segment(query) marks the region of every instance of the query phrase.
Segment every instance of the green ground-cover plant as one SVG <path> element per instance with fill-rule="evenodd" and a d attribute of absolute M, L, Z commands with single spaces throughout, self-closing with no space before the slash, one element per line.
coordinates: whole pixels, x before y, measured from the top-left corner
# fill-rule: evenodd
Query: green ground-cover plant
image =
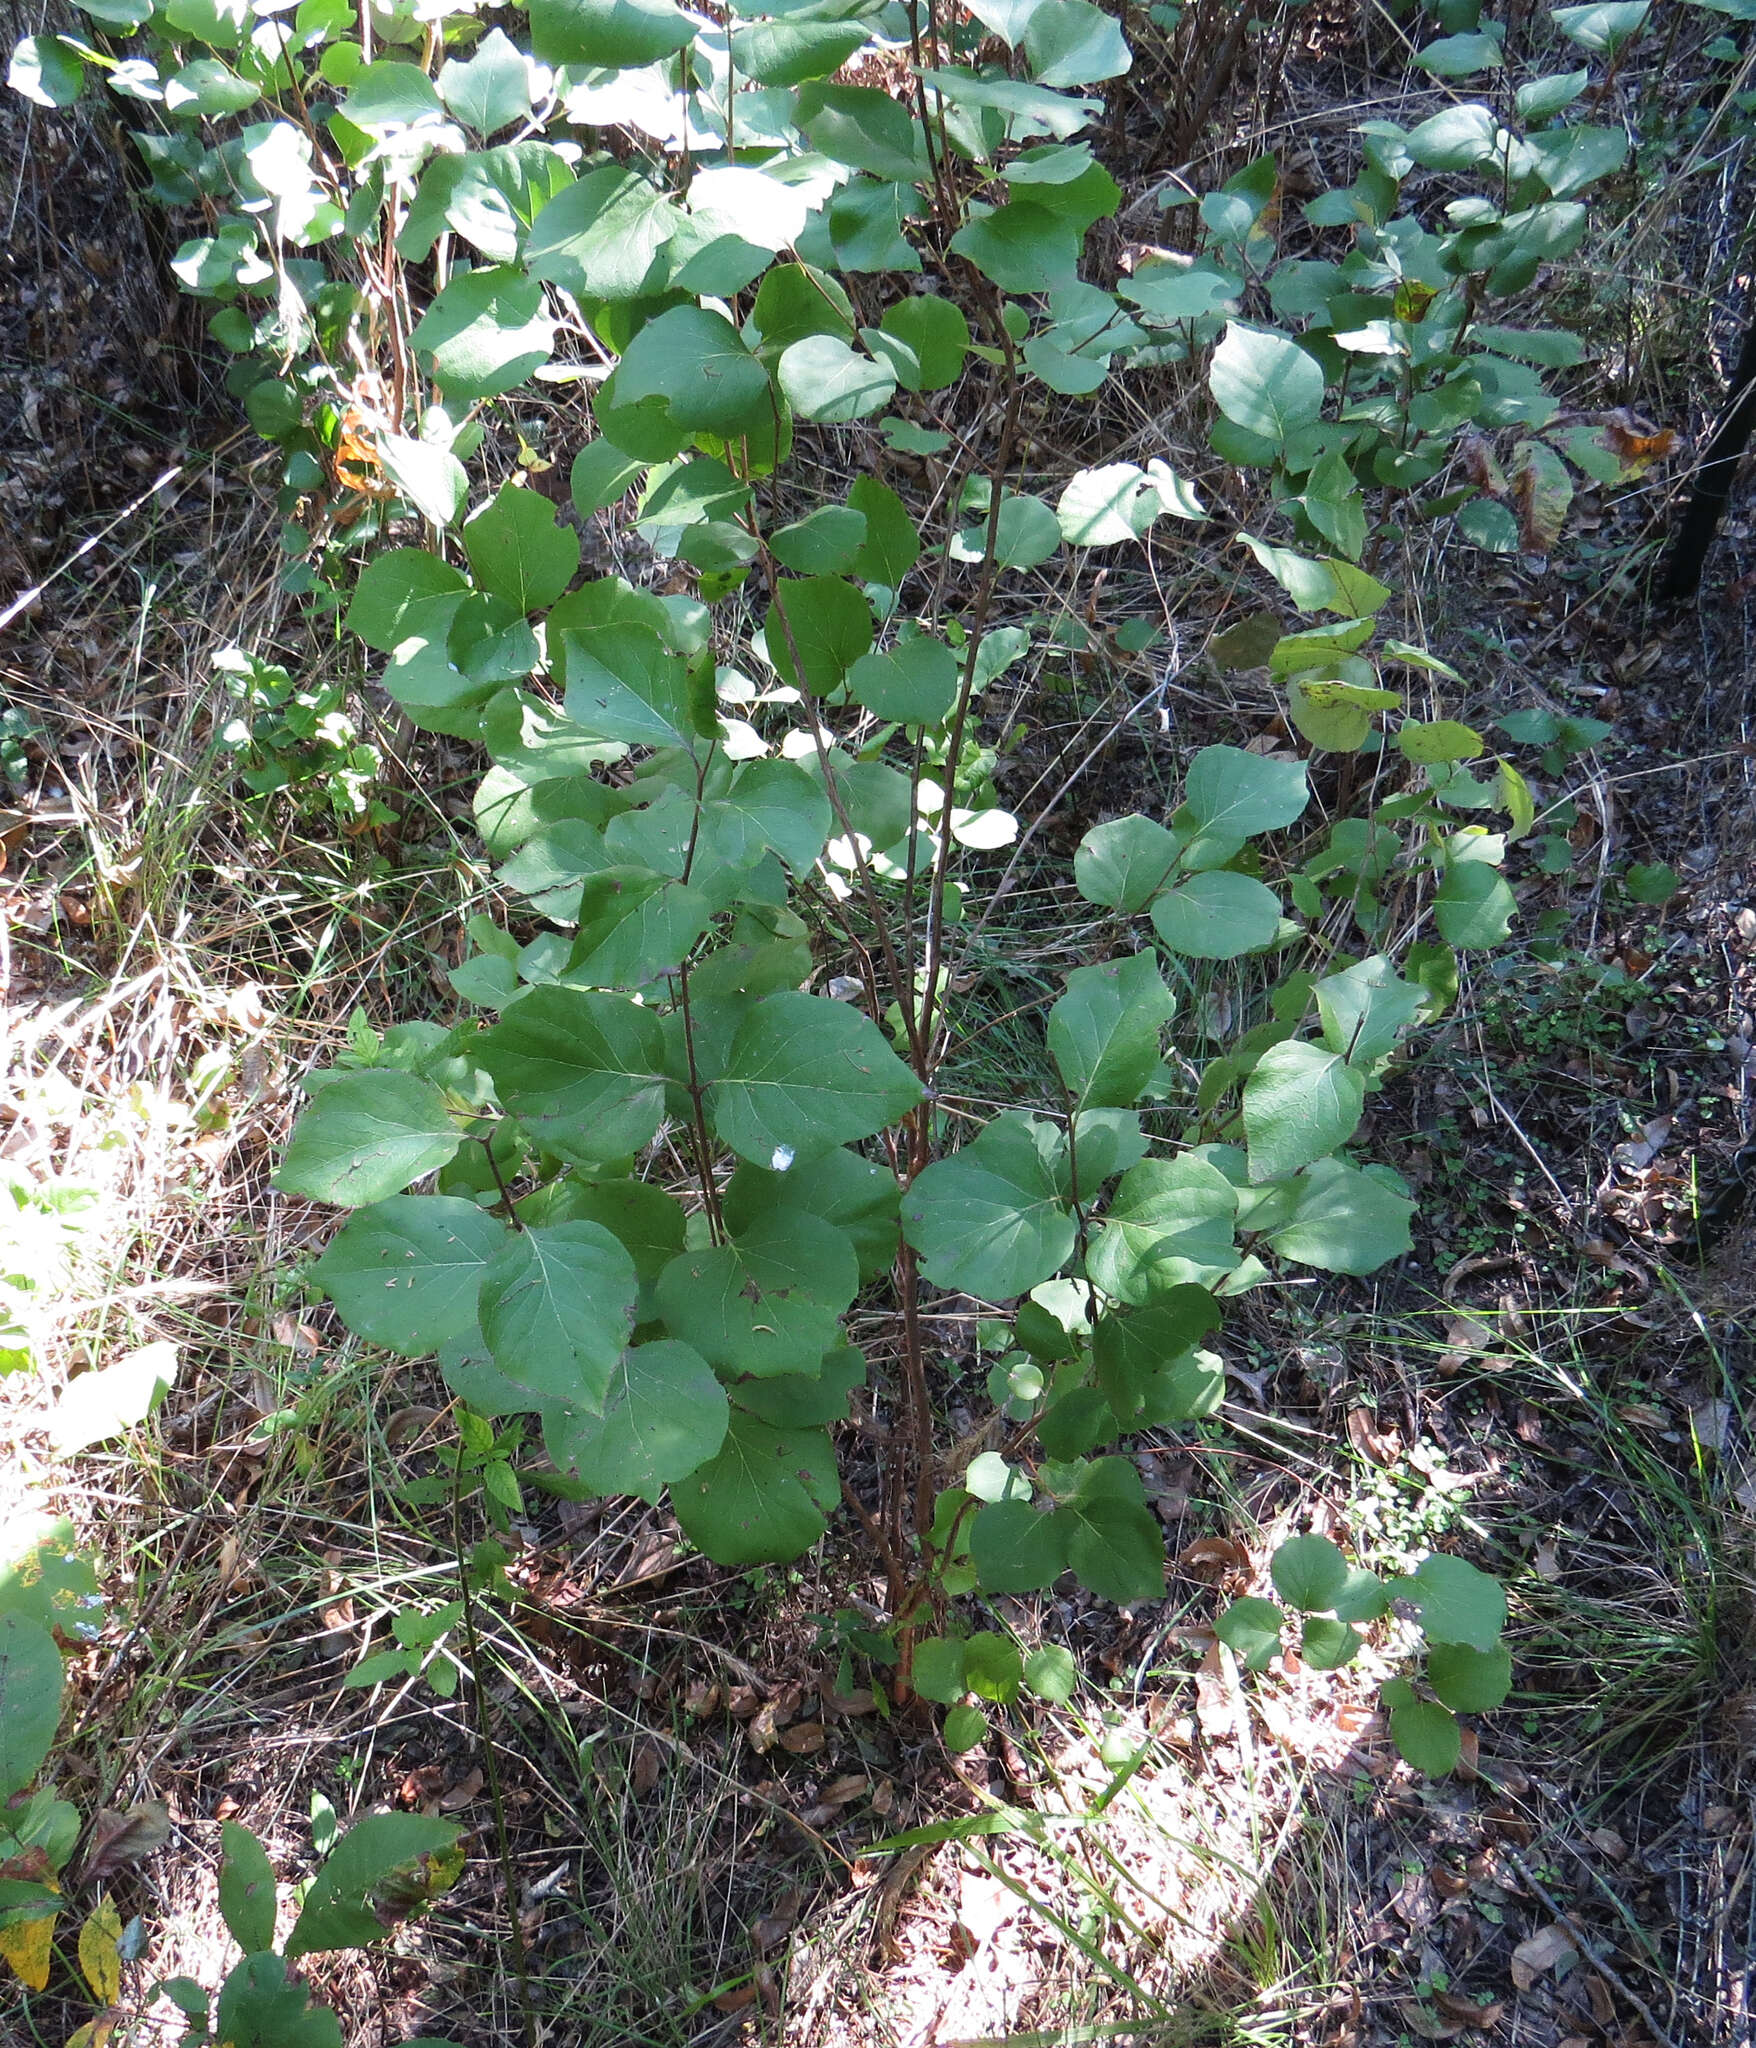
<path fill-rule="evenodd" d="M 285 1966 L 308 1954 L 369 1945 L 448 1888 L 463 1867 L 459 1829 L 451 1822 L 387 1812 L 366 1817 L 331 1844 L 315 1874 L 300 1890 L 298 1911 L 284 1942 L 276 1947 L 277 1894 L 270 1860 L 254 1834 L 234 1821 L 223 1823 L 218 1895 L 222 1917 L 243 1955 L 214 1995 L 189 1978 L 175 1978 L 148 1986 L 141 2009 L 166 1996 L 185 2018 L 181 2047 L 341 2048 L 340 2023 Z M 71 1904 L 67 1870 L 85 1830 L 79 1808 L 41 1778 L 61 1725 L 66 1651 L 101 1639 L 105 1609 L 91 1562 L 77 1549 L 67 1523 L 41 1519 L 7 1530 L 7 1561 L 0 1571 L 0 1955 L 28 1988 L 41 1991 L 51 1981 L 56 1926 Z M 99 2048 L 130 2014 L 122 1993 L 122 1967 L 139 1948 L 107 1894 L 83 1911 L 76 1947 L 78 1971 L 100 2012 L 72 2036 L 68 2048 Z"/>
<path fill-rule="evenodd" d="M 1210 1340 L 1228 1299 L 1292 1266 L 1363 1275 L 1407 1249 L 1413 1201 L 1395 1174 L 1349 1153 L 1370 1094 L 1455 987 L 1456 950 L 1504 945 L 1517 908 L 1500 863 L 1534 816 L 1524 779 L 1460 721 L 1404 715 L 1404 679 L 1457 680 L 1423 648 L 1376 632 L 1393 595 L 1382 540 L 1411 505 L 1490 547 L 1553 546 L 1571 489 L 1562 455 L 1604 479 L 1629 468 L 1614 446 L 1562 432 L 1542 372 L 1579 359 L 1572 337 L 1484 318 L 1579 244 L 1583 190 L 1621 164 L 1622 134 L 1568 118 L 1625 35 L 1561 8 L 1542 31 L 1581 64 L 1403 129 L 1369 121 L 1360 176 L 1305 209 L 1331 255 L 1282 257 L 1276 166 L 1264 157 L 1201 202 L 1202 250 L 1147 262 L 1111 290 L 1081 274 L 1087 233 L 1121 198 L 1086 137 L 1130 54 L 1121 25 L 1087 0 L 980 0 L 968 22 L 912 7 L 820 0 L 709 24 L 661 0 L 545 0 L 494 25 L 438 6 L 93 0 L 90 33 L 21 44 L 13 82 L 44 104 L 68 104 L 90 70 L 147 110 L 136 136 L 161 203 L 203 214 L 174 267 L 210 308 L 245 410 L 283 452 L 288 576 L 382 661 L 381 682 L 417 727 L 486 748 L 474 814 L 514 920 L 473 919 L 459 1024 L 411 1019 L 315 1075 L 279 1184 L 353 1212 L 313 1271 L 351 1330 L 394 1353 L 429 1355 L 479 1416 L 532 1414 L 569 1484 L 670 1502 L 688 1538 L 727 1566 L 797 1556 L 847 1498 L 887 1574 L 898 1691 L 1004 1700 L 1065 1682 L 944 1632 L 950 1599 L 1048 1587 L 1064 1573 L 1124 1603 L 1163 1591 L 1163 1543 L 1122 1440 L 1212 1415 L 1225 1382 Z M 1205 521 L 1197 492 L 1162 460 L 1082 469 L 1050 500 L 1023 486 L 1021 412 L 1033 384 L 1068 397 L 1191 355 L 1204 365 L 1220 458 L 1265 471 L 1285 535 L 1240 537 L 1308 622 L 1246 618 L 1213 647 L 1233 667 L 1267 666 L 1313 750 L 1376 755 L 1359 808 L 1315 817 L 1307 762 L 1227 745 L 1198 751 L 1168 820 L 1131 816 L 1086 834 L 1073 881 L 1102 920 L 1045 1019 L 1056 1091 L 982 1121 L 938 1088 L 960 1021 L 957 964 L 993 910 L 991 854 L 1015 840 L 980 734 L 983 692 L 1033 641 L 994 615 L 1006 578 L 1131 547 L 1161 520 Z M 927 1289 L 1007 1306 L 1014 1341 L 992 1370 L 998 1446 L 956 1465 L 934 1427 Z M 569 481 L 580 521 L 616 505 L 670 573 L 662 592 L 581 574 L 580 533 L 534 485 L 568 390 L 591 395 Z M 875 1479 L 844 1484 L 831 1431 L 870 1374 L 843 1321 L 863 1290 L 887 1284 L 896 1319 L 892 1430 Z M 804 504 L 787 462 L 802 422 L 826 437 L 866 419 L 936 479 L 925 523 L 877 474 Z M 1182 986 L 1242 961 L 1251 992 L 1231 1043 L 1165 1046 Z M 1498 34 L 1473 16 L 1416 58 L 1441 78 L 1502 68 Z M 1431 1643 L 1502 1663 L 1486 1628 L 1445 1636 L 1417 1577 L 1381 1590 L 1416 1602 Z M 1305 1650 L 1350 1648 L 1353 1621 L 1301 1582 Z M 969 372 L 991 384 L 993 415 L 959 433 L 949 394 Z M 868 53 L 903 71 L 901 96 L 844 77 Z M 1392 1718 L 1404 1733 L 1446 1711 L 1409 1698 Z"/>

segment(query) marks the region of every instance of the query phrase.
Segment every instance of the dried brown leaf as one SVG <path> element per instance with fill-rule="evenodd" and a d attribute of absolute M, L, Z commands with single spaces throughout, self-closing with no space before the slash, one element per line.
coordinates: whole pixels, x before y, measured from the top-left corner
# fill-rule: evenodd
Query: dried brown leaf
<path fill-rule="evenodd" d="M 91 1847 L 80 1878 L 81 1885 L 91 1885 L 128 1866 L 141 1861 L 163 1848 L 171 1839 L 172 1823 L 168 1805 L 162 1799 L 135 1803 L 124 1811 L 102 1810 L 93 1818 Z"/>

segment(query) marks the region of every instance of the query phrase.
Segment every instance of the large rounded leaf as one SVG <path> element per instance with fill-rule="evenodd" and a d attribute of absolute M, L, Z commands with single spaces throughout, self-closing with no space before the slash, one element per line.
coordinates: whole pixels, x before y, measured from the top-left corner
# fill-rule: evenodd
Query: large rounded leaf
<path fill-rule="evenodd" d="M 624 998 L 551 986 L 533 989 L 509 1008 L 498 1023 L 476 1040 L 473 1054 L 494 1080 L 502 1105 L 522 1122 L 541 1148 L 588 1166 L 635 1153 L 654 1136 L 664 1112 L 664 1047 L 661 1023 L 652 1011 Z"/>
<path fill-rule="evenodd" d="M 37 1620 L 14 1611 L 0 1612 L 0 1797 L 19 1792 L 32 1781 L 52 1745 L 59 1721 L 63 1678 L 63 1659 L 51 1633 Z"/>
<path fill-rule="evenodd" d="M 706 1091 L 708 1114 L 716 1135 L 746 1160 L 778 1171 L 880 1130 L 906 1114 L 921 1098 L 920 1082 L 896 1056 L 872 1022 L 846 1003 L 785 991 L 761 1001 L 738 1029 L 727 1064 Z"/>
<path fill-rule="evenodd" d="M 961 1289 L 986 1300 L 1004 1300 L 1023 1293 L 1055 1274 L 1072 1253 L 1077 1231 L 1053 1152 L 1060 1133 L 1042 1120 L 1009 1111 L 991 1121 L 970 1145 L 924 1169 L 908 1190 L 902 1203 L 903 1229 L 909 1243 L 923 1254 L 925 1276 L 936 1285 Z"/>
<path fill-rule="evenodd" d="M 1233 422 L 1279 446 L 1297 428 L 1313 424 L 1321 414 L 1325 386 L 1322 368 L 1315 359 L 1284 334 L 1232 321 L 1210 360 L 1209 382 L 1217 406 Z"/>
<path fill-rule="evenodd" d="M 478 1314 L 481 1330 L 501 1373 L 531 1392 L 533 1406 L 568 1402 L 599 1412 L 633 1325 L 638 1282 L 633 1259 L 621 1242 L 601 1225 L 585 1220 L 521 1230 L 506 1240 L 481 1278 Z"/>
<path fill-rule="evenodd" d="M 440 1196 L 399 1196 L 356 1213 L 332 1241 L 311 1272 L 351 1330 L 368 1341 L 410 1356 L 422 1356 L 474 1331 L 481 1277 L 506 1236 L 507 1226 L 466 1199 Z"/>
<path fill-rule="evenodd" d="M 735 1410 L 722 1446 L 714 1458 L 671 1488 L 672 1506 L 682 1530 L 714 1563 L 729 1566 L 788 1561 L 810 1548 L 825 1532 L 827 1513 L 839 1502 L 840 1492 L 833 1449 L 825 1430 L 782 1431 Z"/>
<path fill-rule="evenodd" d="M 371 1069 L 330 1077 L 300 1117 L 290 1139 L 274 1184 L 282 1191 L 354 1208 L 397 1194 L 415 1180 L 449 1162 L 463 1140 L 437 1088 L 414 1075 L 393 1069 Z"/>
<path fill-rule="evenodd" d="M 544 1415 L 544 1441 L 555 1461 L 600 1495 L 633 1494 L 656 1504 L 664 1485 L 683 1479 L 718 1454 L 731 1418 L 725 1391 L 701 1355 L 680 1341 L 662 1339 L 627 1349 L 611 1374 L 600 1417 Z"/>

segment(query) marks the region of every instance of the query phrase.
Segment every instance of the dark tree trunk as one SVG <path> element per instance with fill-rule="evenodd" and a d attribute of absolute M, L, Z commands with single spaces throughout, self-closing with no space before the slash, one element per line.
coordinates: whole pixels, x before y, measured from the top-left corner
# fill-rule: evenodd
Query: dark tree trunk
<path fill-rule="evenodd" d="M 1658 593 L 1660 603 L 1684 602 L 1696 594 L 1709 548 L 1728 502 L 1738 465 L 1756 427 L 1756 309 L 1751 308 L 1740 352 L 1723 409 L 1707 445 L 1692 491 L 1669 551 Z"/>

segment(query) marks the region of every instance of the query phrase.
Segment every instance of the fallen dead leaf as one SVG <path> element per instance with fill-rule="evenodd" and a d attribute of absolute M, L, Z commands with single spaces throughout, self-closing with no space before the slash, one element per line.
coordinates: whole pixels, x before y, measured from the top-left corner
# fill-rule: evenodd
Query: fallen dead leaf
<path fill-rule="evenodd" d="M 663 1757 L 662 1745 L 649 1739 L 640 1742 L 635 1749 L 631 1770 L 631 1783 L 636 1796 L 643 1796 L 656 1786 L 661 1772 Z"/>
<path fill-rule="evenodd" d="M 814 1755 L 824 1748 L 826 1740 L 826 1732 L 821 1722 L 805 1722 L 793 1725 L 782 1732 L 779 1739 L 782 1747 L 791 1754 L 798 1756 Z"/>
<path fill-rule="evenodd" d="M 1441 1989 L 1434 1996 L 1435 2005 L 1449 2017 L 1459 2020 L 1467 2027 L 1482 2030 L 1492 2029 L 1504 2014 L 1504 2003 L 1485 1999 L 1478 2001 Z"/>
<path fill-rule="evenodd" d="M 124 1811 L 102 1810 L 93 1817 L 91 1847 L 79 1881 L 88 1886 L 148 1857 L 165 1847 L 171 1839 L 172 1823 L 168 1805 L 162 1800 L 138 1802 Z"/>
<path fill-rule="evenodd" d="M 701 1719 L 711 1715 L 721 1702 L 721 1687 L 715 1682 L 703 1679 L 692 1681 L 685 1690 L 683 1698 L 684 1711 L 692 1718 Z"/>
<path fill-rule="evenodd" d="M 1241 1545 L 1228 1538 L 1210 1537 L 1190 1542 L 1177 1556 L 1176 1563 L 1182 1569 L 1196 1576 L 1217 1577 L 1229 1571 L 1242 1571 L 1248 1568 L 1248 1554 Z"/>
<path fill-rule="evenodd" d="M 1577 1954 L 1577 1945 L 1569 1930 L 1559 1922 L 1553 1922 L 1522 1942 L 1514 1949 L 1511 1961 L 1511 1973 L 1514 1984 L 1521 1991 L 1531 1990 L 1543 1975 Z"/>
<path fill-rule="evenodd" d="M 1627 1841 L 1614 1828 L 1604 1827 L 1589 1831 L 1587 1839 L 1599 1852 L 1614 1862 L 1622 1862 L 1629 1854 Z"/>
<path fill-rule="evenodd" d="M 1455 2038 L 1463 2031 L 1464 2022 L 1458 2019 L 1442 2016 L 1414 1999 L 1399 2002 L 1398 2010 L 1409 2032 L 1420 2038 L 1433 2041 L 1445 2041 Z"/>

